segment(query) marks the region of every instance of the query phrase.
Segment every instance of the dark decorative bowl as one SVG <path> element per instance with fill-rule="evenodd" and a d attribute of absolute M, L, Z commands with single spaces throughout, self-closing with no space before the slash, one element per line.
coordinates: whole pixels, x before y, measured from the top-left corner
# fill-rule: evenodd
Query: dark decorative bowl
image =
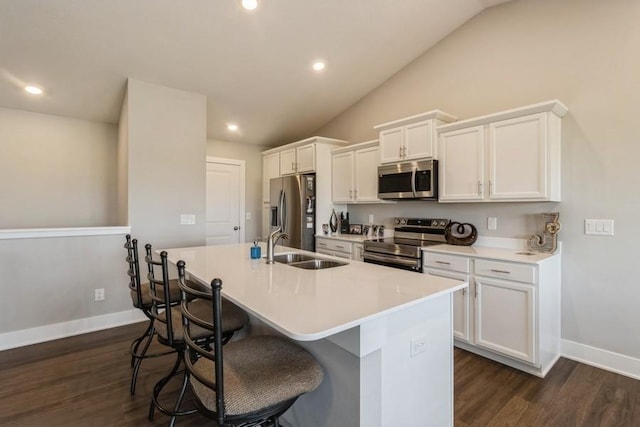
<path fill-rule="evenodd" d="M 445 238 L 448 244 L 464 246 L 471 246 L 477 239 L 477 231 L 476 227 L 469 223 L 450 222 L 445 228 L 444 233 Z"/>

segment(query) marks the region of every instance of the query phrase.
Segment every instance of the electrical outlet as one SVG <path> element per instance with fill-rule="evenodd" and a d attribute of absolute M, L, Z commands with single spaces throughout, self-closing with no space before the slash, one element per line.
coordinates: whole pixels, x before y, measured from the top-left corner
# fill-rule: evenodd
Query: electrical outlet
<path fill-rule="evenodd" d="M 195 214 L 181 214 L 180 217 L 180 224 L 183 225 L 194 225 L 196 222 Z"/>
<path fill-rule="evenodd" d="M 369 224 L 373 224 L 374 222 L 374 216 L 373 214 L 369 214 L 368 217 L 368 222 Z"/>
<path fill-rule="evenodd" d="M 101 301 L 105 300 L 105 289 L 103 288 L 98 288 L 100 289 L 95 289 L 94 292 L 95 301 Z"/>
<path fill-rule="evenodd" d="M 422 337 L 417 337 L 412 339 L 410 344 L 411 346 L 410 352 L 410 356 L 413 357 L 425 351 L 427 347 L 427 337 L 425 336 L 420 336 Z"/>
<path fill-rule="evenodd" d="M 488 230 L 497 230 L 497 218 L 495 217 L 488 217 L 487 226 Z"/>
<path fill-rule="evenodd" d="M 246 220 L 252 220 L 252 213 L 250 212 L 246 212 Z"/>

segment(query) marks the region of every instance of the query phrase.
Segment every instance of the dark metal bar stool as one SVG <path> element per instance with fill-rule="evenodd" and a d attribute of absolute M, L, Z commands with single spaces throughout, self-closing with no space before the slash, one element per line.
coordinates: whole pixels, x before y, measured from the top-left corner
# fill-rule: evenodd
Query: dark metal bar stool
<path fill-rule="evenodd" d="M 221 279 L 214 279 L 211 284 L 211 291 L 196 291 L 185 285 L 185 261 L 178 261 L 178 268 L 180 285 L 183 292 L 181 307 L 184 325 L 185 361 L 196 406 L 202 414 L 215 420 L 219 426 L 256 426 L 265 424 L 278 427 L 278 418 L 303 394 L 314 390 L 321 384 L 324 375 L 322 369 L 313 356 L 301 347 L 287 339 L 275 336 L 253 336 L 230 342 L 223 349 L 224 330 L 222 326 L 226 307 L 221 302 Z M 211 301 L 212 316 L 204 317 L 194 311 L 188 301 L 192 296 Z M 213 351 L 198 341 L 198 333 L 202 328 L 213 332 Z"/>
<path fill-rule="evenodd" d="M 174 425 L 176 416 L 191 414 L 197 410 L 180 410 L 187 386 L 189 374 L 187 370 L 179 371 L 184 361 L 185 342 L 180 307 L 170 307 L 169 301 L 170 295 L 168 291 L 170 284 L 168 269 L 167 252 L 163 250 L 160 254 L 160 260 L 154 260 L 150 244 L 145 245 L 147 255 L 145 259 L 149 268 L 149 281 L 151 285 L 151 291 L 152 307 L 151 314 L 158 323 L 157 330 L 157 336 L 158 342 L 176 351 L 176 360 L 169 373 L 157 382 L 154 388 L 149 413 L 149 421 L 153 420 L 155 409 L 171 417 L 170 425 Z M 227 302 L 224 306 L 224 314 L 219 322 L 221 329 L 221 338 L 225 343 L 230 340 L 234 333 L 246 325 L 249 320 L 247 314 L 236 306 Z M 183 373 L 182 386 L 173 408 L 169 409 L 159 404 L 159 397 L 163 389 L 172 378 L 181 372 Z M 198 298 L 194 293 L 190 297 L 184 296 L 186 306 L 195 313 L 212 321 L 212 314 L 211 301 Z M 208 348 L 215 335 L 211 330 L 204 328 L 195 328 L 192 334 L 192 340 Z M 179 289 L 195 289 L 198 285 L 183 278 Z M 159 270 L 156 275 L 155 269 Z"/>
<path fill-rule="evenodd" d="M 143 359 L 167 355 L 173 353 L 173 349 L 166 351 L 152 353 L 148 354 L 147 352 L 153 340 L 155 333 L 154 318 L 151 313 L 152 307 L 150 288 L 149 283 L 141 283 L 137 239 L 132 239 L 130 234 L 126 234 L 126 242 L 124 246 L 127 251 L 127 255 L 126 260 L 129 267 L 127 273 L 129 277 L 129 285 L 131 299 L 134 307 L 140 309 L 149 320 L 147 328 L 142 335 L 132 341 L 130 348 L 132 373 L 130 388 L 130 394 L 134 396 L 137 382 L 137 378 Z M 180 292 L 177 280 L 174 280 L 170 287 L 171 289 L 169 301 L 171 305 L 177 305 L 180 301 Z"/>

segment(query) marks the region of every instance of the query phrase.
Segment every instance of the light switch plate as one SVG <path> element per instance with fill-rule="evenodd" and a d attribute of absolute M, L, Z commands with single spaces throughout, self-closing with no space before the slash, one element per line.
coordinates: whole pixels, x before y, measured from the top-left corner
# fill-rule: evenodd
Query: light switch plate
<path fill-rule="evenodd" d="M 180 217 L 180 224 L 183 225 L 193 225 L 196 223 L 195 214 L 181 214 Z"/>
<path fill-rule="evenodd" d="M 585 234 L 587 235 L 614 236 L 614 220 L 608 219 L 585 219 Z"/>

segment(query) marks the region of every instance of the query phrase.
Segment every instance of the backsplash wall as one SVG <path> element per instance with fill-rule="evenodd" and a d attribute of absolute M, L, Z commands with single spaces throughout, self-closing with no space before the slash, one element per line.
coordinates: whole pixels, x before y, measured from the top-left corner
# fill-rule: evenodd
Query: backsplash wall
<path fill-rule="evenodd" d="M 527 238 L 533 234 L 541 234 L 543 230 L 543 223 L 541 214 L 547 212 L 560 212 L 560 222 L 562 223 L 562 215 L 560 203 L 539 202 L 533 203 L 442 203 L 431 201 L 401 201 L 396 203 L 363 205 L 349 205 L 350 222 L 358 224 L 368 224 L 369 215 L 374 214 L 374 224 L 381 224 L 389 228 L 393 228 L 393 217 L 438 218 L 446 218 L 454 221 L 472 223 L 477 229 L 480 236 Z M 487 230 L 487 217 L 497 217 L 497 230 Z M 562 230 L 558 236 L 562 241 Z"/>

